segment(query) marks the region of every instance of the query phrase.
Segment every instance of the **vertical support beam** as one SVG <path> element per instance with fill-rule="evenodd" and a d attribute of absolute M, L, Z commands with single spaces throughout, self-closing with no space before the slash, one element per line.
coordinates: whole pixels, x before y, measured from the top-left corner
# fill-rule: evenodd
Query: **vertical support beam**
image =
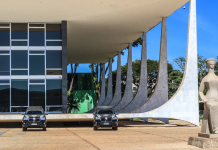
<path fill-rule="evenodd" d="M 104 102 L 105 98 L 105 64 L 103 64 L 101 72 L 101 95 L 99 100 L 97 104 L 94 108 L 87 112 L 89 113 L 93 113 L 98 106 L 99 106 Z"/>
<path fill-rule="evenodd" d="M 143 36 L 143 42 L 141 56 L 141 66 L 140 77 L 140 81 L 138 91 L 135 97 L 127 106 L 123 106 L 123 109 L 119 111 L 124 113 L 133 111 L 134 110 L 138 108 L 147 101 L 147 44 L 146 33 L 144 33 Z"/>
<path fill-rule="evenodd" d="M 106 106 L 111 102 L 113 95 L 112 80 L 112 58 L 110 58 L 109 63 L 109 71 L 108 84 L 107 91 L 107 95 L 105 100 L 101 106 Z"/>
<path fill-rule="evenodd" d="M 183 80 L 177 92 L 176 93 L 170 100 L 160 107 L 151 111 L 143 113 L 137 113 L 123 114 L 122 117 L 127 117 L 131 118 L 138 117 L 165 118 L 173 118 L 183 120 L 199 126 L 199 113 L 198 92 L 198 76 L 197 55 L 197 35 L 196 14 L 196 0 L 191 0 L 190 3 L 189 25 L 188 30 L 188 40 L 186 56 L 186 64 L 184 73 Z"/>
<path fill-rule="evenodd" d="M 119 51 L 117 59 L 117 71 L 116 80 L 116 84 L 115 93 L 113 99 L 109 105 L 112 106 L 114 106 L 118 104 L 121 99 L 121 55 Z"/>
<path fill-rule="evenodd" d="M 167 59 L 167 29 L 166 22 L 166 18 L 165 16 L 162 20 L 161 39 L 160 49 L 159 60 L 159 65 L 157 81 L 156 86 L 154 90 L 154 92 L 147 102 L 142 105 L 141 107 L 136 110 L 132 111 L 135 113 L 145 112 L 150 111 L 157 108 L 161 106 L 168 101 L 168 75 L 167 66 L 168 68 Z M 162 120 L 164 122 L 168 122 L 166 119 Z"/>
<path fill-rule="evenodd" d="M 125 92 L 120 102 L 114 107 L 115 111 L 117 111 L 124 107 L 125 106 L 126 106 L 131 102 L 133 98 L 132 85 L 133 80 L 132 77 L 132 43 L 130 43 L 129 46 L 128 53 L 127 68 L 127 74 L 126 83 Z"/>
<path fill-rule="evenodd" d="M 63 113 L 67 113 L 67 81 L 68 83 L 67 74 L 67 21 L 62 21 L 62 26 L 61 24 L 62 32 L 62 111 Z"/>

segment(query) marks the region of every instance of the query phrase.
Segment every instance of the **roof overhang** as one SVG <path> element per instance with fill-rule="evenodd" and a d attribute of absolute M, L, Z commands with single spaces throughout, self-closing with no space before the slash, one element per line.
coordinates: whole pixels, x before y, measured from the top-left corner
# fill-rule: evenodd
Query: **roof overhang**
<path fill-rule="evenodd" d="M 129 43 L 133 42 L 142 35 L 143 31 L 145 33 L 162 21 L 162 17 L 167 17 L 190 0 L 33 0 L 5 0 L 1 2 L 0 9 L 0 22 L 60 22 L 64 20 L 68 21 L 68 63 L 104 63 L 110 58 L 114 57 L 117 53 L 127 47 Z"/>

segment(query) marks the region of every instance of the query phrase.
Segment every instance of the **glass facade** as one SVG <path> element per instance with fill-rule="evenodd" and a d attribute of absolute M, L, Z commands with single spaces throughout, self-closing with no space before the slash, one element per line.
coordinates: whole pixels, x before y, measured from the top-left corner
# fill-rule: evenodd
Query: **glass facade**
<path fill-rule="evenodd" d="M 0 26 L 0 113 L 17 113 L 24 112 L 28 106 L 42 106 L 46 112 L 62 112 L 62 49 L 61 24 L 32 23 L 9 23 L 2 26 Z"/>

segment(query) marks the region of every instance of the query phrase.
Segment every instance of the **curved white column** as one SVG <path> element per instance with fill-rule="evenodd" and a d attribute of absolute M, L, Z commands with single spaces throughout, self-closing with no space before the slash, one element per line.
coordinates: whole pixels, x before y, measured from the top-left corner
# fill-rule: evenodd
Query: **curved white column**
<path fill-rule="evenodd" d="M 191 0 L 190 3 L 189 25 L 188 30 L 188 41 L 187 46 L 186 63 L 183 80 L 176 94 L 167 102 L 163 105 L 151 111 L 143 113 L 131 113 L 121 114 L 120 113 L 121 117 L 126 117 L 128 116 L 130 118 L 134 117 L 138 117 L 167 118 L 173 118 L 183 120 L 199 126 L 199 116 L 198 95 L 198 87 L 197 54 L 197 36 L 196 15 L 196 0 Z"/>
<path fill-rule="evenodd" d="M 157 81 L 156 86 L 152 95 L 143 105 L 135 110 L 131 111 L 134 113 L 138 113 L 150 111 L 157 108 L 161 106 L 168 101 L 168 73 L 167 69 L 168 65 L 167 58 L 167 31 L 166 22 L 166 18 L 165 16 L 162 20 L 161 40 L 160 48 L 159 61 L 159 65 Z"/>
<path fill-rule="evenodd" d="M 118 111 L 125 106 L 126 106 L 131 102 L 133 98 L 132 85 L 133 80 L 132 77 L 132 43 L 130 43 L 129 46 L 128 53 L 127 68 L 127 72 L 126 85 L 124 94 L 120 102 L 114 107 L 115 111 Z"/>
<path fill-rule="evenodd" d="M 96 108 L 104 102 L 105 98 L 105 64 L 103 64 L 101 72 L 101 93 L 99 101 L 94 108 L 87 112 L 91 113 L 94 112 Z"/>
<path fill-rule="evenodd" d="M 102 106 L 107 106 L 112 100 L 113 95 L 112 82 L 112 57 L 109 61 L 109 73 L 108 82 L 107 91 L 107 95 L 103 103 L 99 105 Z"/>
<path fill-rule="evenodd" d="M 119 112 L 123 113 L 130 112 L 138 108 L 144 104 L 147 100 L 147 44 L 146 33 L 144 33 L 143 36 L 143 41 L 141 55 L 141 65 L 139 87 L 136 95 L 133 99 L 128 105 L 124 106 L 123 107 Z"/>
<path fill-rule="evenodd" d="M 114 96 L 112 100 L 109 105 L 109 106 L 113 106 L 113 107 L 117 105 L 121 99 L 121 56 L 119 51 L 117 59 L 117 71 L 116 80 L 116 84 Z"/>

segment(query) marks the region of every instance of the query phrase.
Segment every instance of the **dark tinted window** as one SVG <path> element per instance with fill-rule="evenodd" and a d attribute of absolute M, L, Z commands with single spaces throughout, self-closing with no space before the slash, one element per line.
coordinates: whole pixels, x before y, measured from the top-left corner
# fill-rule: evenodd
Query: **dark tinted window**
<path fill-rule="evenodd" d="M 0 85 L 0 112 L 10 112 L 10 86 L 8 85 Z"/>
<path fill-rule="evenodd" d="M 47 105 L 61 105 L 62 103 L 62 81 L 60 80 L 46 80 L 46 93 L 47 101 Z"/>
<path fill-rule="evenodd" d="M 44 54 L 44 51 L 29 51 L 30 54 Z"/>
<path fill-rule="evenodd" d="M 62 39 L 61 34 L 61 24 L 46 24 L 46 39 Z"/>
<path fill-rule="evenodd" d="M 46 75 L 62 75 L 62 70 L 46 70 Z"/>
<path fill-rule="evenodd" d="M 0 74 L 1 76 L 5 76 L 10 75 L 10 55 L 0 55 Z"/>
<path fill-rule="evenodd" d="M 111 110 L 100 110 L 96 113 L 101 114 L 113 114 L 113 111 Z"/>
<path fill-rule="evenodd" d="M 28 35 L 27 31 L 28 27 L 27 23 L 12 23 L 11 26 L 11 31 L 12 29 L 11 34 L 11 38 L 14 39 L 28 39 Z"/>
<path fill-rule="evenodd" d="M 62 107 L 47 107 L 46 110 L 47 112 L 58 111 L 62 111 Z"/>
<path fill-rule="evenodd" d="M 42 106 L 44 110 L 45 108 L 45 85 L 29 85 L 29 105 L 32 106 Z"/>
<path fill-rule="evenodd" d="M 29 27 L 44 27 L 44 24 L 29 24 Z"/>
<path fill-rule="evenodd" d="M 43 114 L 43 112 L 41 111 L 27 111 L 26 114 L 29 115 L 39 114 Z"/>
<path fill-rule="evenodd" d="M 29 58 L 29 64 L 30 66 L 29 71 L 29 75 L 45 75 L 45 64 L 44 55 L 30 55 Z"/>
<path fill-rule="evenodd" d="M 11 75 L 28 75 L 28 70 L 11 70 Z"/>
<path fill-rule="evenodd" d="M 7 51 L 0 51 L 0 54 L 9 54 L 11 52 L 9 51 L 5 50 Z"/>
<path fill-rule="evenodd" d="M 6 27 L 10 27 L 10 24 L 8 23 L 1 23 L 0 26 Z"/>
<path fill-rule="evenodd" d="M 15 81 L 15 79 L 11 81 L 11 97 L 12 95 L 11 104 L 13 106 L 27 106 L 28 104 L 28 80 L 22 79 L 16 79 Z"/>
<path fill-rule="evenodd" d="M 34 28 L 30 28 L 29 31 L 29 46 L 45 46 L 45 36 L 44 29 L 42 28 L 37 28 L 39 29 Z"/>
<path fill-rule="evenodd" d="M 12 46 L 28 46 L 27 41 L 12 41 Z"/>
<path fill-rule="evenodd" d="M 62 46 L 62 42 L 60 41 L 47 41 L 46 44 L 46 46 Z"/>
<path fill-rule="evenodd" d="M 10 46 L 10 29 L 8 28 L 0 28 L 0 46 Z"/>
<path fill-rule="evenodd" d="M 11 112 L 26 112 L 27 107 L 12 107 L 11 110 Z"/>
<path fill-rule="evenodd" d="M 39 79 L 32 79 L 31 78 L 30 83 L 44 83 L 46 81 Z"/>
<path fill-rule="evenodd" d="M 62 68 L 62 51 L 52 51 L 48 50 L 50 51 L 46 51 L 46 68 Z"/>
<path fill-rule="evenodd" d="M 11 67 L 12 69 L 21 68 L 26 68 L 24 69 L 28 68 L 28 51 L 21 51 L 17 50 L 15 51 L 11 51 L 11 58 L 12 62 Z"/>
<path fill-rule="evenodd" d="M 10 83 L 10 80 L 6 80 L 8 79 L 4 80 L 0 80 L 0 83 Z"/>

